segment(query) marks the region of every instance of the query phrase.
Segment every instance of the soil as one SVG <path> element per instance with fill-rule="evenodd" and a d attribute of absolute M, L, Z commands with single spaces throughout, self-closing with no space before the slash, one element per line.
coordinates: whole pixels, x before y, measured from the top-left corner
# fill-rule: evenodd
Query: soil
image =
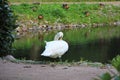
<path fill-rule="evenodd" d="M 55 66 L 48 64 L 31 64 L 19 63 L 15 63 L 3 60 L 0 60 L 0 80 L 93 80 L 94 78 L 98 78 L 98 76 L 99 76 L 106 72 L 109 72 L 109 70 L 105 68 L 96 67 L 86 66 L 85 65 L 83 66 L 78 65 L 74 66 L 58 65 L 53 65 Z M 112 68 L 110 69 L 114 71 L 114 69 Z"/>

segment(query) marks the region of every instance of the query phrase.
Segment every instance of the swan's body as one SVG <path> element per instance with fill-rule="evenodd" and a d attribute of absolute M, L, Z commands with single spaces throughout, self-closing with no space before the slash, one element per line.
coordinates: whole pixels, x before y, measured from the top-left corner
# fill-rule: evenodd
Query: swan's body
<path fill-rule="evenodd" d="M 61 58 L 62 55 L 66 53 L 64 52 L 67 52 L 68 48 L 68 43 L 66 41 L 62 40 L 63 34 L 64 33 L 60 32 L 56 34 L 54 38 L 54 41 L 46 42 L 45 51 L 40 55 L 53 58 L 57 58 L 57 57 Z"/>

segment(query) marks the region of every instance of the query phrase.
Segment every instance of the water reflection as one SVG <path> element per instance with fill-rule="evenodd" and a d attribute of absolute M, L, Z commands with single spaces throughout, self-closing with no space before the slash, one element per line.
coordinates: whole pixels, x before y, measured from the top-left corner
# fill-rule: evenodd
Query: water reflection
<path fill-rule="evenodd" d="M 98 28 L 80 29 L 81 30 L 75 29 L 77 30 L 64 31 L 65 37 L 64 35 L 64 40 L 66 40 L 69 44 L 69 49 L 67 53 L 62 56 L 62 60 L 65 61 L 80 61 L 81 59 L 90 61 L 95 62 L 100 62 L 107 63 L 111 60 L 117 55 L 120 54 L 120 39 L 119 30 L 114 28 L 119 28 L 117 27 L 109 27 L 107 28 Z M 24 47 L 22 48 L 17 48 L 17 51 L 16 49 L 15 54 L 12 54 L 17 58 L 22 59 L 26 58 L 25 59 L 39 60 L 44 61 L 59 61 L 59 59 L 54 59 L 46 57 L 43 57 L 39 55 L 44 51 L 44 47 L 45 45 L 44 40 L 49 40 L 47 41 L 53 40 L 54 35 L 57 31 L 53 32 L 52 32 L 41 35 L 42 34 L 38 34 L 39 36 L 34 40 L 34 38 L 32 38 L 30 39 L 34 41 L 32 42 L 29 40 L 28 39 L 29 44 L 26 45 L 33 45 L 29 48 Z M 110 36 L 111 36 L 113 32 L 118 33 L 117 36 L 114 36 L 114 33 L 113 36 L 115 37 L 109 37 Z M 105 40 L 104 35 L 108 37 L 106 39 Z M 23 44 L 19 44 L 22 45 L 24 45 Z M 17 43 L 18 44 L 19 40 Z M 23 43 L 25 44 L 27 43 Z M 97 39 L 94 39 L 95 38 Z M 44 44 L 41 44 L 42 43 Z"/>
<path fill-rule="evenodd" d="M 63 59 L 69 58 L 67 59 L 71 61 L 73 60 L 78 61 L 82 58 L 84 59 L 82 60 L 86 60 L 96 62 L 108 62 L 108 60 L 111 60 L 113 58 L 114 52 L 112 53 L 108 53 L 109 49 L 110 42 L 106 41 L 102 41 L 102 42 L 101 44 L 101 40 L 96 40 L 98 41 L 93 41 L 95 42 L 80 45 L 80 44 L 71 45 L 69 50 L 67 54 L 64 56 L 63 55 Z"/>
<path fill-rule="evenodd" d="M 69 44 L 69 48 L 70 47 L 68 51 L 65 55 L 62 56 L 62 60 L 64 61 L 68 60 L 66 61 L 80 61 L 81 59 L 90 61 L 95 62 L 105 62 L 105 63 L 110 61 L 111 59 L 112 61 L 112 58 L 119 54 L 120 54 L 120 38 L 114 38 L 108 41 L 106 40 L 100 40 L 102 39 L 91 42 L 93 43 L 81 44 Z M 14 56 L 18 58 L 22 57 L 21 58 L 25 57 L 27 59 L 37 60 L 48 61 L 59 61 L 59 59 L 54 59 L 46 57 L 43 57 L 39 55 L 43 52 L 44 49 L 45 48 L 37 45 L 34 45 L 30 48 L 32 49 L 26 50 L 18 50 L 15 52 L 20 54 L 18 56 L 18 54 Z"/>

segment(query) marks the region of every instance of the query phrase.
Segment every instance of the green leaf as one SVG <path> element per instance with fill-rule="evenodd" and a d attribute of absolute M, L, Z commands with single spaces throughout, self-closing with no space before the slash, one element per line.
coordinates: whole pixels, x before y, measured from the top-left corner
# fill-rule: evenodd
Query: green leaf
<path fill-rule="evenodd" d="M 101 80 L 111 80 L 112 78 L 110 74 L 106 72 L 107 73 L 102 74 L 100 77 Z"/>
<path fill-rule="evenodd" d="M 120 76 L 116 76 L 114 80 L 120 80 Z"/>
<path fill-rule="evenodd" d="M 120 71 L 120 55 L 116 56 L 114 59 L 113 57 L 112 64 L 115 68 L 116 68 L 119 73 Z"/>

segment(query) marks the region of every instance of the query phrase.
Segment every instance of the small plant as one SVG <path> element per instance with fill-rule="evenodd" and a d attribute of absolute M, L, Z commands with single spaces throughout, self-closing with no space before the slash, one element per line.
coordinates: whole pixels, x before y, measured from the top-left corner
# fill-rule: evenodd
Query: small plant
<path fill-rule="evenodd" d="M 113 67 L 117 70 L 117 73 L 113 72 L 114 71 L 109 70 L 112 74 L 111 76 L 111 74 L 107 72 L 103 74 L 100 76 L 98 77 L 101 79 L 94 79 L 97 80 L 120 80 L 120 55 L 119 55 L 114 58 L 113 59 L 111 62 Z M 113 76 L 112 77 L 112 75 L 113 75 Z"/>
<path fill-rule="evenodd" d="M 116 68 L 119 73 L 120 75 L 120 55 L 119 55 L 112 60 L 112 64 L 115 68 L 115 70 Z"/>

